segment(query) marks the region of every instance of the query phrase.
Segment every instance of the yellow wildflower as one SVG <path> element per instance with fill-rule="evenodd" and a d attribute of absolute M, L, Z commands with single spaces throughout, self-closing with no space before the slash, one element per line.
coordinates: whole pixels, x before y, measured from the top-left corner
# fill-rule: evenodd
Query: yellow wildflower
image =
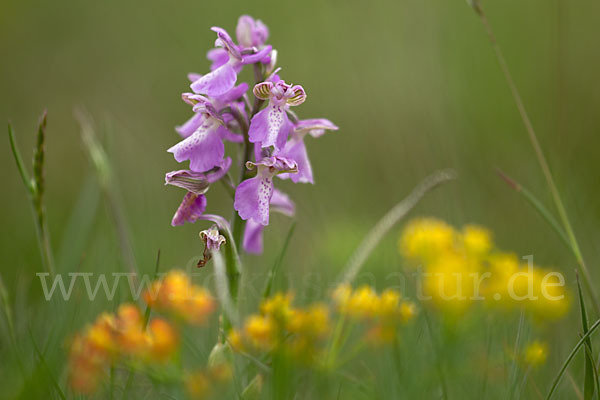
<path fill-rule="evenodd" d="M 489 253 L 493 246 L 491 235 L 490 231 L 482 227 L 475 225 L 466 225 L 463 229 L 460 236 L 462 244 L 467 256 L 473 257 L 479 259 L 483 258 Z"/>
<path fill-rule="evenodd" d="M 405 228 L 399 240 L 399 250 L 406 258 L 415 262 L 420 262 L 426 264 L 435 260 L 445 253 L 453 248 L 456 235 L 454 228 L 442 221 L 431 218 L 422 218 L 411 221 Z"/>
<path fill-rule="evenodd" d="M 330 322 L 329 311 L 326 305 L 322 304 L 315 304 L 304 310 L 295 310 L 293 313 L 288 325 L 288 329 L 290 332 L 304 335 L 314 339 L 324 337 L 330 330 Z"/>
<path fill-rule="evenodd" d="M 379 303 L 379 299 L 374 289 L 366 285 L 364 285 L 354 291 L 346 303 L 341 305 L 341 312 L 355 318 L 367 318 L 375 316 L 376 314 Z"/>
<path fill-rule="evenodd" d="M 272 317 L 260 315 L 251 315 L 246 321 L 244 327 L 244 334 L 249 340 L 252 346 L 261 350 L 268 351 L 272 349 L 276 346 L 278 338 L 278 333 L 276 324 Z"/>
<path fill-rule="evenodd" d="M 173 270 L 161 279 L 153 283 L 152 287 L 144 293 L 144 299 L 148 305 L 159 311 L 170 312 L 188 323 L 197 324 L 201 324 L 205 322 L 207 318 L 214 310 L 216 305 L 214 299 L 206 289 L 192 284 L 188 276 L 183 271 L 177 270 Z"/>
<path fill-rule="evenodd" d="M 290 317 L 292 313 L 291 303 L 294 296 L 290 293 L 285 294 L 281 293 L 278 293 L 273 296 L 264 300 L 260 306 L 260 310 L 262 314 L 270 316 L 276 320 L 281 323 L 285 323 Z"/>
<path fill-rule="evenodd" d="M 172 357 L 178 345 L 178 336 L 175 330 L 166 320 L 156 318 L 150 321 L 148 326 L 149 342 L 149 351 L 150 357 L 154 360 L 162 362 L 166 361 Z"/>
<path fill-rule="evenodd" d="M 450 255 L 439 260 L 427 270 L 424 276 L 424 288 L 425 294 L 431 298 L 435 306 L 442 310 L 454 314 L 460 314 L 466 311 L 472 303 L 475 292 L 474 271 L 464 258 L 454 255 Z"/>

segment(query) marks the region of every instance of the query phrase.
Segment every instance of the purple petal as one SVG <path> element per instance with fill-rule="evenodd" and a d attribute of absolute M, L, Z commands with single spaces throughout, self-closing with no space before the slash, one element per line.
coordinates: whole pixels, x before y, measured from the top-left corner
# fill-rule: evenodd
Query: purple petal
<path fill-rule="evenodd" d="M 285 179 L 290 179 L 295 183 L 301 182 L 302 183 L 313 183 L 313 177 L 312 168 L 309 160 L 304 142 L 301 140 L 289 140 L 284 148 L 279 154 L 279 156 L 285 157 L 296 161 L 298 168 L 298 173 L 288 173 L 280 174 L 278 178 Z"/>
<path fill-rule="evenodd" d="M 176 126 L 175 130 L 184 138 L 187 138 L 201 126 L 204 119 L 203 113 L 195 113 L 191 118 L 182 125 Z"/>
<path fill-rule="evenodd" d="M 294 160 L 287 158 L 279 156 L 274 156 L 270 157 L 265 157 L 256 162 L 248 161 L 246 163 L 246 167 L 249 169 L 257 168 L 259 173 L 264 173 L 268 174 L 272 176 L 284 172 L 297 172 L 297 164 Z"/>
<path fill-rule="evenodd" d="M 264 225 L 268 225 L 269 221 L 269 205 L 273 192 L 273 186 L 272 177 L 268 176 L 262 176 L 259 174 L 254 178 L 248 179 L 240 183 L 236 190 L 234 202 L 234 208 L 243 220 L 253 219 L 258 223 Z"/>
<path fill-rule="evenodd" d="M 195 194 L 205 194 L 209 187 L 209 182 L 205 174 L 188 170 L 179 170 L 170 172 L 165 175 L 165 186 L 167 184 L 183 188 Z"/>
<path fill-rule="evenodd" d="M 206 173 L 206 178 L 209 183 L 213 183 L 221 179 L 228 171 L 232 164 L 232 160 L 230 157 L 226 157 L 217 165 L 215 169 Z"/>
<path fill-rule="evenodd" d="M 184 196 L 183 200 L 172 219 L 171 226 L 177 226 L 182 225 L 186 222 L 193 223 L 202 215 L 206 208 L 206 197 L 203 195 L 199 195 L 189 192 Z"/>
<path fill-rule="evenodd" d="M 218 38 L 214 45 L 217 47 L 224 47 L 227 52 L 232 56 L 238 59 L 242 59 L 238 49 L 238 46 L 236 46 L 228 33 L 223 29 L 219 27 L 212 27 L 211 30 L 217 33 Z"/>
<path fill-rule="evenodd" d="M 247 92 L 248 88 L 248 84 L 244 82 L 239 85 L 235 87 L 223 94 L 219 96 L 215 96 L 215 100 L 224 105 L 232 102 L 240 98 Z"/>
<path fill-rule="evenodd" d="M 271 52 L 272 50 L 272 46 L 268 45 L 256 53 L 247 55 L 243 55 L 241 62 L 243 65 L 257 63 L 257 62 L 261 62 L 267 58 Z"/>
<path fill-rule="evenodd" d="M 274 146 L 278 150 L 284 147 L 292 126 L 290 122 L 283 106 L 270 105 L 258 113 L 252 118 L 249 130 L 249 138 L 250 142 L 255 143 L 260 142 L 262 147 Z"/>
<path fill-rule="evenodd" d="M 223 65 L 211 72 L 203 76 L 199 79 L 191 84 L 191 89 L 195 92 L 205 94 L 211 97 L 219 96 L 224 94 L 228 91 L 233 88 L 237 79 L 237 74 L 234 68 L 228 63 Z"/>
<path fill-rule="evenodd" d="M 243 15 L 239 17 L 236 29 L 236 36 L 238 40 L 238 43 L 244 47 L 260 47 L 265 43 L 269 35 L 268 28 L 259 20 L 254 20 L 251 16 Z"/>
<path fill-rule="evenodd" d="M 251 219 L 249 219 L 246 224 L 243 240 L 243 247 L 246 252 L 254 254 L 261 254 L 263 251 L 263 236 L 264 226 Z M 295 210 L 295 205 L 286 194 L 276 189 L 274 189 L 270 204 L 271 206 L 271 211 L 278 212 L 290 217 L 294 216 Z"/>
<path fill-rule="evenodd" d="M 208 127 L 203 126 L 187 138 L 170 148 L 168 151 L 174 154 L 176 161 L 181 162 L 188 160 L 190 161 L 190 169 L 199 172 L 204 172 L 220 164 L 224 156 L 225 149 L 220 135 L 214 124 Z"/>
<path fill-rule="evenodd" d="M 216 48 L 208 51 L 207 57 L 212 63 L 210 68 L 212 72 L 213 71 L 225 64 L 229 61 L 229 54 L 226 49 L 220 48 Z M 190 80 L 192 80 L 191 78 L 190 76 Z"/>
<path fill-rule="evenodd" d="M 301 133 L 306 132 L 315 138 L 319 137 L 324 134 L 326 130 L 338 130 L 339 128 L 330 121 L 326 119 L 308 119 L 298 121 L 295 125 L 294 131 Z"/>
<path fill-rule="evenodd" d="M 256 222 L 252 219 L 249 219 L 246 223 L 243 240 L 243 247 L 246 252 L 253 254 L 261 254 L 263 251 L 263 234 L 264 226 Z"/>
<path fill-rule="evenodd" d="M 187 77 L 190 82 L 193 82 L 201 78 L 202 76 L 201 74 L 195 73 L 188 73 Z"/>
<path fill-rule="evenodd" d="M 290 199 L 288 195 L 276 189 L 274 189 L 273 195 L 271 199 L 271 211 L 278 212 L 285 215 L 289 217 L 293 217 L 295 213 L 295 206 L 294 202 Z"/>

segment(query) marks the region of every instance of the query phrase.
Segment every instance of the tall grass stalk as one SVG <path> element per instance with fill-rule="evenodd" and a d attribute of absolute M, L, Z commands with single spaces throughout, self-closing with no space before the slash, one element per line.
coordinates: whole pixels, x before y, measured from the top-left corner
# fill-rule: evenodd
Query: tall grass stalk
<path fill-rule="evenodd" d="M 36 236 L 44 266 L 47 272 L 53 277 L 55 273 L 54 257 L 51 245 L 44 202 L 45 182 L 44 176 L 45 172 L 44 164 L 45 160 L 45 143 L 47 116 L 46 110 L 43 112 L 38 128 L 33 158 L 33 177 L 30 178 L 18 148 L 11 123 L 8 124 L 8 133 L 12 153 L 20 175 L 24 185 L 28 192 L 28 196 L 34 213 L 34 219 L 36 231 Z"/>
<path fill-rule="evenodd" d="M 370 254 L 393 226 L 397 223 L 411 210 L 416 206 L 423 196 L 433 189 L 442 184 L 452 180 L 456 179 L 456 173 L 452 170 L 442 170 L 433 173 L 420 182 L 409 195 L 387 212 L 371 230 L 367 234 L 346 265 L 340 282 L 345 283 L 349 283 L 353 281 Z"/>
<path fill-rule="evenodd" d="M 500 67 L 508 85 L 533 148 L 539 165 L 542 171 L 560 219 L 566 232 L 571 247 L 574 254 L 587 289 L 593 302 L 596 313 L 600 316 L 600 304 L 597 293 L 591 283 L 591 277 L 569 219 L 563 202 L 556 185 L 548 163 L 542 150 L 534 128 L 526 110 L 520 94 L 513 79 L 503 54 L 498 44 L 494 33 L 479 0 L 467 0 L 479 17 L 486 30 L 489 39 Z"/>

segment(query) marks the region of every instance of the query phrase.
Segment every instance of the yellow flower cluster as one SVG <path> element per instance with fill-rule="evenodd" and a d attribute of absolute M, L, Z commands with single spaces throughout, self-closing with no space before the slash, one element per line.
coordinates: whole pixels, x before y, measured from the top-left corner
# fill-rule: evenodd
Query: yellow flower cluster
<path fill-rule="evenodd" d="M 71 386 L 75 391 L 83 393 L 91 393 L 96 390 L 108 366 L 121 360 L 132 358 L 146 362 L 163 362 L 169 359 L 177 348 L 178 342 L 178 335 L 175 329 L 166 321 L 162 319 L 154 319 L 149 321 L 148 328 L 144 329 L 142 315 L 136 306 L 129 304 L 122 304 L 116 314 L 102 313 L 93 324 L 87 327 L 83 333 L 77 335 L 72 342 L 69 355 L 69 375 Z"/>
<path fill-rule="evenodd" d="M 293 296 L 289 293 L 279 293 L 261 302 L 260 313 L 250 315 L 245 321 L 241 329 L 231 331 L 228 340 L 232 347 L 237 351 L 256 352 L 262 352 L 281 351 L 301 361 L 312 362 L 319 351 L 319 346 L 327 336 L 330 331 L 330 312 L 326 305 L 319 303 L 311 305 L 305 308 L 292 307 Z"/>
<path fill-rule="evenodd" d="M 392 342 L 397 335 L 397 331 L 400 325 L 412 319 L 416 314 L 416 307 L 414 303 L 402 299 L 401 294 L 397 291 L 391 289 L 387 289 L 378 295 L 372 287 L 366 285 L 354 290 L 347 284 L 342 284 L 334 290 L 332 297 L 339 313 L 354 319 L 369 322 L 370 328 L 367 336 L 372 343 L 383 344 Z"/>
<path fill-rule="evenodd" d="M 144 292 L 144 299 L 149 306 L 158 311 L 169 313 L 183 321 L 190 324 L 201 324 L 205 322 L 207 317 L 213 312 L 216 306 L 215 300 L 205 288 L 193 285 L 188 275 L 184 272 L 180 270 L 171 271 L 161 279 L 154 282 L 150 289 Z"/>
<path fill-rule="evenodd" d="M 169 361 L 177 350 L 179 342 L 178 333 L 174 326 L 165 319 L 153 318 L 144 327 L 144 319 L 138 307 L 131 304 L 121 304 L 116 314 L 104 313 L 99 316 L 96 321 L 74 337 L 70 346 L 69 361 L 69 382 L 74 391 L 82 393 L 92 393 L 96 391 L 109 366 L 119 362 L 132 362 L 145 364 Z M 162 279 L 153 282 L 151 288 L 144 293 L 144 300 L 153 309 L 171 314 L 180 321 L 191 324 L 203 323 L 215 309 L 215 301 L 206 289 L 192 284 L 189 278 L 181 271 L 171 271 Z"/>
<path fill-rule="evenodd" d="M 560 318 L 566 313 L 569 304 L 564 286 L 562 275 L 520 262 L 516 255 L 499 251 L 495 248 L 491 234 L 487 229 L 469 224 L 459 231 L 442 221 L 431 218 L 420 218 L 412 221 L 406 226 L 399 240 L 399 251 L 409 261 L 408 266 L 423 267 L 422 294 L 436 307 L 452 315 L 460 315 L 472 306 L 475 301 L 484 300 L 487 305 L 508 309 L 523 307 L 537 318 L 546 320 Z"/>

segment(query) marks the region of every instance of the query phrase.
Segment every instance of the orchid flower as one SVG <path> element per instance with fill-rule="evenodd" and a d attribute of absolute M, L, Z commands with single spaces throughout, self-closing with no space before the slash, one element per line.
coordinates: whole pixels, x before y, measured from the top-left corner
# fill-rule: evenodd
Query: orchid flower
<path fill-rule="evenodd" d="M 215 182 L 222 178 L 228 171 L 232 162 L 231 157 L 226 157 L 216 168 L 209 172 L 205 173 L 201 173 L 188 170 L 184 170 L 174 171 L 166 174 L 165 179 L 165 184 L 181 187 L 188 191 L 184 197 L 173 218 L 171 224 L 173 226 L 183 225 L 186 222 L 193 223 L 201 217 L 206 209 L 207 201 L 204 194 L 208 191 L 210 184 Z"/>
<path fill-rule="evenodd" d="M 288 117 L 286 112 L 290 106 L 296 106 L 302 104 L 306 99 L 306 94 L 302 86 L 286 84 L 282 79 L 275 82 L 267 81 L 255 85 L 253 92 L 256 97 L 262 100 L 268 100 L 269 102 L 266 108 L 259 112 L 252 118 L 248 134 L 250 143 L 260 143 L 261 147 L 267 147 L 274 146 L 276 150 L 282 149 L 293 126 Z"/>
<path fill-rule="evenodd" d="M 261 61 L 268 56 L 273 48 L 269 45 L 258 51 L 255 49 L 242 49 L 234 43 L 230 36 L 224 29 L 217 27 L 213 27 L 210 29 L 217 33 L 217 38 L 215 43 L 215 47 L 223 48 L 227 53 L 227 62 L 220 64 L 225 59 L 221 52 L 217 54 L 213 60 L 213 66 L 215 63 L 219 66 L 209 73 L 201 77 L 191 84 L 191 88 L 195 93 L 204 94 L 211 97 L 219 96 L 227 92 L 234 87 L 237 80 L 237 75 L 240 71 L 243 65 L 256 63 Z"/>
<path fill-rule="evenodd" d="M 219 114 L 209 99 L 196 94 L 184 93 L 183 97 L 186 102 L 193 105 L 193 111 L 202 115 L 200 120 L 196 121 L 199 125 L 193 133 L 167 150 L 172 153 L 177 162 L 190 161 L 190 168 L 192 171 L 201 172 L 207 171 L 217 166 L 222 162 L 225 151 L 223 140 L 239 141 L 239 137 L 228 130 L 223 119 Z"/>
<path fill-rule="evenodd" d="M 297 172 L 297 165 L 295 161 L 280 157 L 267 157 L 255 163 L 250 161 L 245 164 L 248 169 L 257 169 L 257 175 L 253 178 L 242 181 L 236 189 L 234 201 L 234 208 L 243 220 L 253 219 L 256 223 L 267 226 L 269 222 L 269 206 L 273 193 L 273 177 L 279 173 L 287 172 L 292 173 Z"/>
<path fill-rule="evenodd" d="M 238 23 L 236 29 L 236 36 L 240 48 L 245 49 L 243 48 L 249 49 L 253 48 L 262 49 L 264 46 L 269 34 L 268 28 L 259 20 L 254 20 L 251 16 L 243 15 L 238 19 Z M 226 48 L 220 47 L 209 50 L 206 57 L 212 62 L 211 67 L 211 72 L 230 61 L 229 60 L 229 54 Z M 269 58 L 274 58 L 272 53 L 270 57 L 266 57 L 261 61 L 264 63 L 269 63 Z"/>

